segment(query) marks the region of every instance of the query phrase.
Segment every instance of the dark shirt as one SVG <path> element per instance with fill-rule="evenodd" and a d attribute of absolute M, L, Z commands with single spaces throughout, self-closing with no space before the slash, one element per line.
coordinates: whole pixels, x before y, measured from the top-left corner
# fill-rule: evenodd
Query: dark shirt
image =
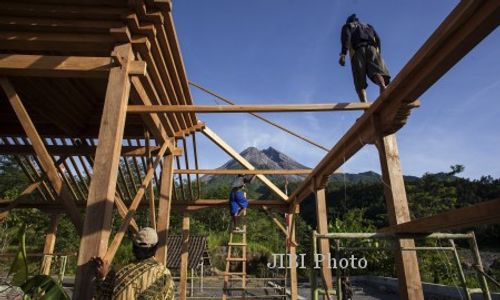
<path fill-rule="evenodd" d="M 365 45 L 371 45 L 380 48 L 380 39 L 374 28 L 371 25 L 358 22 L 353 22 L 346 24 L 342 27 L 341 34 L 341 54 L 345 55 L 350 47 L 355 50 L 360 46 Z M 360 32 L 360 26 L 366 26 L 373 31 L 374 40 L 367 39 L 367 38 L 362 36 Z"/>

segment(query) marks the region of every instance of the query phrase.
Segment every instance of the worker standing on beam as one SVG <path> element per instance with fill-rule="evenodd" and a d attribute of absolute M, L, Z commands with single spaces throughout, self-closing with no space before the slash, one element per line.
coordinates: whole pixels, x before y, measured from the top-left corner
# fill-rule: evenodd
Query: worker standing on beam
<path fill-rule="evenodd" d="M 355 14 L 353 14 L 347 18 L 346 23 L 342 28 L 341 35 L 341 40 L 342 46 L 339 61 L 340 66 L 345 66 L 345 58 L 348 48 L 349 51 L 355 88 L 361 102 L 367 102 L 366 90 L 367 84 L 366 75 L 379 86 L 381 94 L 390 82 L 390 76 L 387 68 L 381 56 L 380 39 L 374 28 L 370 24 L 365 24 L 359 21 Z"/>

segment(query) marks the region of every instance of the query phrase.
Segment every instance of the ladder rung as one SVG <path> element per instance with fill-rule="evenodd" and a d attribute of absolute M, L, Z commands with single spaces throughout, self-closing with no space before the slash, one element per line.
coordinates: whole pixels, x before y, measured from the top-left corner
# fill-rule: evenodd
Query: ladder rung
<path fill-rule="evenodd" d="M 224 274 L 225 276 L 238 275 L 246 275 L 246 272 L 225 272 Z"/>
<path fill-rule="evenodd" d="M 246 259 L 242 257 L 229 257 L 231 258 L 226 258 L 226 261 L 235 261 L 233 262 L 240 261 L 246 261 Z"/>
<path fill-rule="evenodd" d="M 245 243 L 240 243 L 230 242 L 229 241 L 228 246 L 247 246 L 247 244 Z"/>

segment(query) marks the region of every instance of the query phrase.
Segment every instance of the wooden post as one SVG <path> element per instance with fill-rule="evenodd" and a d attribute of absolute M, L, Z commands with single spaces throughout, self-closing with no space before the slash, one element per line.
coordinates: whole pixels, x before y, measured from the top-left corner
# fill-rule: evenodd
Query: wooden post
<path fill-rule="evenodd" d="M 130 86 L 128 71 L 128 63 L 134 58 L 130 44 L 115 46 L 114 55 L 120 57 L 122 65 L 115 67 L 110 71 L 99 132 L 99 141 L 96 151 L 93 174 L 89 190 L 83 233 L 80 244 L 74 294 L 79 299 L 91 299 L 94 293 L 94 285 L 95 271 L 90 259 L 94 256 L 103 257 L 107 250 L 111 224 L 113 207 L 116 189 L 119 161 L 121 150 Z"/>
<path fill-rule="evenodd" d="M 157 260 L 165 265 L 166 265 L 167 261 L 168 250 L 166 241 L 169 233 L 170 221 L 170 216 L 172 200 L 173 180 L 173 161 L 174 155 L 170 154 L 164 158 L 162 168 L 159 191 L 159 206 L 157 227 L 158 237 L 158 247 L 155 255 Z"/>
<path fill-rule="evenodd" d="M 43 253 L 44 254 L 41 269 L 41 274 L 50 275 L 51 264 L 54 252 L 56 237 L 57 227 L 60 220 L 61 215 L 57 214 L 53 214 L 50 218 L 51 218 L 50 222 L 45 239 L 45 243 Z"/>
<path fill-rule="evenodd" d="M 389 221 L 391 226 L 410 221 L 410 216 L 402 172 L 400 164 L 396 136 L 392 134 L 384 137 L 380 131 L 379 132 L 376 143 L 378 149 L 381 165 L 383 183 Z M 399 280 L 400 299 L 422 300 L 424 299 L 417 256 L 415 251 L 402 251 L 402 248 L 414 248 L 415 244 L 413 239 L 401 239 L 396 242 L 395 253 L 395 259 L 396 269 Z M 375 119 L 375 126 L 378 127 L 378 121 Z"/>
<path fill-rule="evenodd" d="M 155 197 L 153 184 L 153 180 L 152 179 L 149 185 L 149 207 L 150 223 L 151 227 L 155 229 L 155 231 L 157 227 L 156 220 L 156 216 Z M 145 141 L 146 145 L 145 145 L 147 153 L 147 167 L 148 169 L 153 167 L 153 158 L 151 154 L 150 135 L 148 130 L 145 130 Z"/>
<path fill-rule="evenodd" d="M 182 247 L 180 267 L 180 272 L 179 295 L 179 300 L 185 300 L 187 296 L 187 286 L 188 268 L 189 248 L 188 250 L 189 245 L 189 241 L 190 219 L 188 213 L 184 213 L 183 217 L 182 226 Z"/>
<path fill-rule="evenodd" d="M 328 239 L 319 239 L 319 254 L 323 255 L 323 260 L 321 263 L 321 274 L 323 281 L 324 287 L 327 292 L 324 298 L 331 299 L 328 293 L 333 287 L 333 280 L 331 270 L 329 266 L 330 243 Z M 315 191 L 316 203 L 317 232 L 320 234 L 324 234 L 328 233 L 327 207 L 326 202 L 326 193 L 324 188 Z"/>
<path fill-rule="evenodd" d="M 82 222 L 80 212 L 79 212 L 67 186 L 63 182 L 59 176 L 58 171 L 51 156 L 47 150 L 43 141 L 35 127 L 30 117 L 19 96 L 10 82 L 6 79 L 0 79 L 0 83 L 9 101 L 27 136 L 30 140 L 34 150 L 39 160 L 41 165 L 53 187 L 57 195 L 61 198 L 69 216 L 79 234 L 82 232 Z"/>
<path fill-rule="evenodd" d="M 290 214 L 289 217 L 290 226 L 289 233 L 290 231 L 289 238 L 289 242 L 290 264 L 290 286 L 291 300 L 298 300 L 297 269 L 297 258 L 296 243 L 295 239 L 296 235 L 295 227 L 296 219 L 296 214 Z"/>

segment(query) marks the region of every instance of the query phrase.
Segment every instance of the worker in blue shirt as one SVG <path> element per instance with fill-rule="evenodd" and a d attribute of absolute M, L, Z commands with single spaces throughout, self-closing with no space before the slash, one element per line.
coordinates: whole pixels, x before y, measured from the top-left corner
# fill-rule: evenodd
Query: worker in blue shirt
<path fill-rule="evenodd" d="M 245 213 L 245 210 L 248 206 L 248 201 L 246 198 L 246 194 L 243 190 L 246 184 L 252 181 L 254 177 L 253 175 L 250 177 L 246 177 L 243 175 L 239 175 L 235 179 L 232 184 L 232 188 L 229 197 L 229 201 L 230 211 L 232 219 L 233 225 L 233 231 L 238 232 L 242 231 L 237 225 L 237 220 L 239 216 Z"/>

